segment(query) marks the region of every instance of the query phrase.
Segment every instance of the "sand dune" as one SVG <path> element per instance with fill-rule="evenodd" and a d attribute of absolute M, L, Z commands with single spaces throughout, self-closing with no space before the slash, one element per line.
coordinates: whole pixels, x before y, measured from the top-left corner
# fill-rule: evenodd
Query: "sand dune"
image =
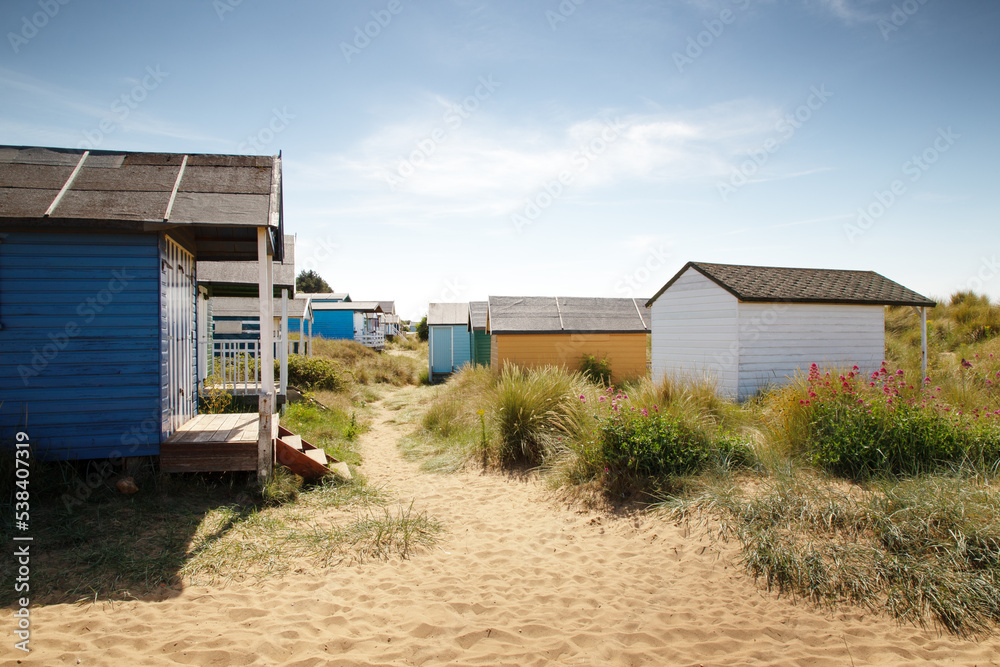
<path fill-rule="evenodd" d="M 471 472 L 445 476 L 423 474 L 399 457 L 394 444 L 406 429 L 387 421 L 388 414 L 380 409 L 373 430 L 364 437 L 365 475 L 395 493 L 400 501 L 437 517 L 446 528 L 438 545 L 405 561 L 311 570 L 253 586 L 241 584 L 223 588 L 190 587 L 168 601 L 49 606 L 35 611 L 34 652 L 23 662 L 41 665 L 412 665 L 820 665 L 917 664 L 1000 665 L 1000 640 L 993 638 L 979 643 L 909 626 L 853 608 L 821 610 L 762 592 L 732 564 L 733 552 L 663 521 L 646 518 L 614 518 L 561 504 L 535 482 Z"/>

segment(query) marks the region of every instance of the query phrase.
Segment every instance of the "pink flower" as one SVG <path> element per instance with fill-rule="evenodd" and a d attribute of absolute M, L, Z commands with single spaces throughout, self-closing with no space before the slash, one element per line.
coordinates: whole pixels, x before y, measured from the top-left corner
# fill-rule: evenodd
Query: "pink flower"
<path fill-rule="evenodd" d="M 859 371 L 860 369 L 858 365 L 854 365 L 852 368 L 853 371 Z"/>
<path fill-rule="evenodd" d="M 648 413 L 646 409 L 642 409 L 641 412 L 641 413 L 644 417 L 648 417 Z"/>
<path fill-rule="evenodd" d="M 961 361 L 961 366 L 964 368 L 972 368 L 972 364 L 965 359 L 963 358 Z"/>
<path fill-rule="evenodd" d="M 579 397 L 582 402 L 586 402 L 586 398 L 585 395 L 581 394 Z"/>
<path fill-rule="evenodd" d="M 606 398 L 605 396 L 600 396 L 598 400 L 600 401 L 598 402 L 605 402 Z"/>

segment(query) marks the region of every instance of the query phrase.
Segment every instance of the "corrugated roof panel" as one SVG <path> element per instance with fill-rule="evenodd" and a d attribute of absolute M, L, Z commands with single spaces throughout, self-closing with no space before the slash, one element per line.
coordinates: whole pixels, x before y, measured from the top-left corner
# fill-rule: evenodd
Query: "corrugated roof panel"
<path fill-rule="evenodd" d="M 488 302 L 484 301 L 475 301 L 469 303 L 470 309 L 471 326 L 473 330 L 485 331 L 487 324 Z"/>
<path fill-rule="evenodd" d="M 621 331 L 645 332 L 646 328 L 635 305 L 631 299 L 613 298 L 560 297 L 559 301 L 564 329 L 572 331 Z"/>
<path fill-rule="evenodd" d="M 573 297 L 489 297 L 490 328 L 492 333 L 645 333 L 647 329 L 632 299 L 622 298 Z"/>
<path fill-rule="evenodd" d="M 468 323 L 469 311 L 469 306 L 468 302 L 462 302 L 458 303 L 429 303 L 427 324 L 440 326 L 457 325 L 465 325 Z"/>

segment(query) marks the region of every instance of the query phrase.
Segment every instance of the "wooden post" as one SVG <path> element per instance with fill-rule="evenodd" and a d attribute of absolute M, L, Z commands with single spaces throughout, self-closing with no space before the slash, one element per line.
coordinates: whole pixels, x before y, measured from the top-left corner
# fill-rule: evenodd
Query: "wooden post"
<path fill-rule="evenodd" d="M 279 375 L 280 388 L 279 395 L 287 395 L 287 381 L 289 345 L 290 345 L 288 327 L 288 289 L 282 289 L 282 306 L 280 340 L 280 377 Z"/>
<path fill-rule="evenodd" d="M 927 325 L 927 309 L 925 306 L 920 308 L 921 322 L 921 367 L 922 369 L 921 384 L 927 376 L 928 354 Z"/>
<path fill-rule="evenodd" d="M 269 228 L 258 227 L 259 298 L 260 334 L 260 353 L 258 359 L 260 367 L 261 383 L 258 398 L 259 419 L 258 442 L 258 479 L 262 482 L 268 481 L 272 476 L 274 463 L 272 435 L 275 403 L 274 386 L 273 341 L 273 313 L 272 260 L 268 248 L 268 240 Z"/>

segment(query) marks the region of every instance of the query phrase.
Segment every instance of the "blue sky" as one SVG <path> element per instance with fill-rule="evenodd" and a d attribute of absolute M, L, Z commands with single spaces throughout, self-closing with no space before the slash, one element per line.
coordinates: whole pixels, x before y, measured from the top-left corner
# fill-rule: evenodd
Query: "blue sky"
<path fill-rule="evenodd" d="M 285 230 L 298 236 L 298 267 L 316 269 L 334 288 L 358 299 L 395 299 L 404 318 L 422 315 L 429 301 L 462 301 L 494 295 L 649 296 L 688 261 L 874 270 L 932 297 L 970 288 L 1000 299 L 997 158 L 1000 153 L 1000 3 L 982 0 L 683 0 L 664 2 L 617 0 L 381 0 L 350 2 L 6 0 L 0 8 L 0 143 L 186 152 L 284 154 Z"/>

